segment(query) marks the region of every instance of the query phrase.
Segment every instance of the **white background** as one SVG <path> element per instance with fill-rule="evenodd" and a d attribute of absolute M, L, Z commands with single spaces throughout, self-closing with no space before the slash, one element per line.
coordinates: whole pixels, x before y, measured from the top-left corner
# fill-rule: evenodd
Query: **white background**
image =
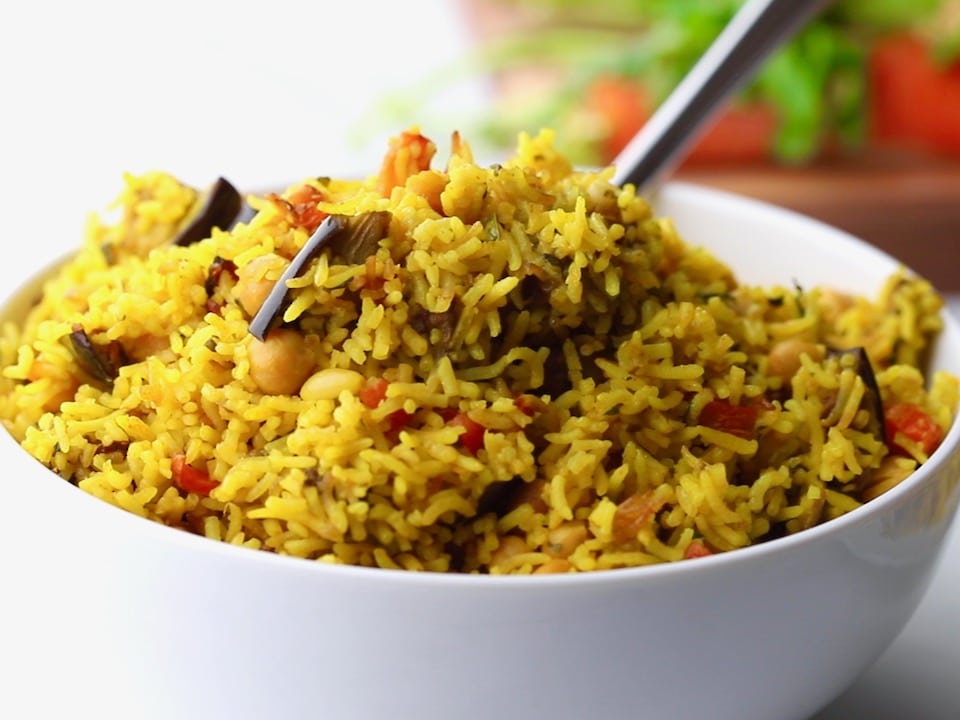
<path fill-rule="evenodd" d="M 457 58 L 470 39 L 453 2 L 433 0 L 323 2 L 167 0 L 156 3 L 54 0 L 46 3 L 12 2 L 4 8 L 0 30 L 0 179 L 5 221 L 1 270 L 4 289 L 18 282 L 25 272 L 76 245 L 86 212 L 104 207 L 118 193 L 122 172 L 163 169 L 201 186 L 223 174 L 243 188 L 261 188 L 315 174 L 372 173 L 389 135 L 404 128 L 371 123 L 378 97 L 399 92 Z M 819 720 L 909 718 L 932 720 L 960 718 L 960 538 L 955 531 L 939 574 L 913 621 L 887 654 L 839 700 L 819 716 Z M 451 129 L 445 117 L 482 102 L 482 85 L 448 92 L 415 121 L 442 146 Z M 0 613 L 22 611 L 30 588 L 0 585 Z M 5 667 L 29 650 L 29 638 L 19 637 L 0 637 L 0 662 Z M 57 678 L 37 678 L 37 687 L 56 688 Z M 73 716 L 85 716 L 97 709 L 69 707 Z M 13 618 L 0 627 L 17 627 Z"/>
<path fill-rule="evenodd" d="M 122 172 L 162 169 L 200 186 L 223 174 L 240 187 L 253 188 L 323 172 L 372 172 L 390 134 L 405 128 L 374 121 L 379 100 L 386 95 L 399 97 L 434 68 L 443 67 L 462 52 L 466 40 L 455 2 L 428 1 L 323 3 L 273 0 L 269 2 L 192 0 L 52 2 L 6 5 L 0 27 L 0 104 L 0 156 L 4 197 L 31 211 L 23 230 L 31 237 L 23 247 L 70 246 L 87 211 L 101 208 L 119 192 Z M 445 92 L 418 121 L 440 146 L 451 129 L 438 119 L 445 105 L 463 108 L 475 94 Z"/>

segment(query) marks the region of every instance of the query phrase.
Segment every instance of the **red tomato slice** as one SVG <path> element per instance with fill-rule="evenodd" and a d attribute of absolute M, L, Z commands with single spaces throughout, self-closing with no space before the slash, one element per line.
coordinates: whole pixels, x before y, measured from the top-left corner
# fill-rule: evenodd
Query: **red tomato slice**
<path fill-rule="evenodd" d="M 604 75 L 596 78 L 587 90 L 587 106 L 601 118 L 606 126 L 602 148 L 603 162 L 610 162 L 641 128 L 652 112 L 652 104 L 645 90 L 635 81 L 611 75 Z"/>
<path fill-rule="evenodd" d="M 930 49 L 919 39 L 908 35 L 897 34 L 879 40 L 872 50 L 869 65 L 871 101 L 872 134 L 877 142 L 913 145 L 930 150 L 960 155 L 960 61 L 945 67 L 938 66 L 932 57 Z"/>
<path fill-rule="evenodd" d="M 777 117 L 773 108 L 756 104 L 752 105 L 731 105 L 720 113 L 689 152 L 683 164 L 724 163 L 728 162 L 753 163 L 768 159 L 773 143 L 773 137 L 777 127 Z M 643 126 L 655 108 L 646 91 L 635 80 L 608 75 L 598 77 L 587 90 L 587 105 L 604 120 L 607 130 L 602 148 L 603 162 L 610 162 Z"/>
<path fill-rule="evenodd" d="M 777 116 L 772 107 L 756 105 L 732 106 L 721 112 L 696 143 L 685 160 L 685 164 L 728 163 L 758 163 L 769 159 L 777 126 Z"/>

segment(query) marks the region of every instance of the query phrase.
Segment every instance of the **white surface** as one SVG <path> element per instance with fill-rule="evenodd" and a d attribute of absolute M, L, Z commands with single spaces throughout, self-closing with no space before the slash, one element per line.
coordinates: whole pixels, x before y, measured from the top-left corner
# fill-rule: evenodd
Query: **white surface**
<path fill-rule="evenodd" d="M 0 178 L 7 218 L 3 245 L 9 256 L 49 257 L 75 244 L 85 213 L 115 196 L 121 172 L 160 167 L 199 184 L 224 174 L 242 186 L 260 186 L 307 174 L 373 168 L 386 136 L 353 145 L 354 131 L 367 119 L 373 99 L 385 89 L 402 87 L 456 56 L 465 41 L 451 2 L 410 0 L 401 3 L 357 0 L 341 5 L 275 0 L 269 3 L 170 0 L 160 3 L 55 0 L 47 3 L 16 3 L 5 9 L 0 39 Z M 821 720 L 848 718 L 945 720 L 960 717 L 960 537 L 955 529 L 927 598 L 897 641 L 861 679 L 817 718 Z M 46 708 L 58 702 L 76 718 L 97 713 L 66 692 L 59 698 L 55 669 L 68 670 L 55 658 L 38 657 L 30 638 L 20 634 L 16 615 L 41 608 L 49 613 L 51 633 L 73 626 L 71 599 L 44 595 L 44 580 L 17 562 L 24 521 L 35 509 L 3 509 L 22 518 L 5 522 L 3 564 L 17 584 L 0 584 L 0 663 L 50 668 L 50 674 L 17 680 L 23 698 L 43 698 Z M 449 130 L 438 113 L 419 122 L 439 139 Z M 20 264 L 0 263 L 4 285 L 21 280 Z M 81 635 L 95 657 L 97 637 L 94 627 Z M 0 694 L 14 690 L 5 676 L 0 676 Z M 474 102 L 469 92 L 450 102 Z M 115 667 L 116 658 L 102 658 L 105 668 Z M 33 717 L 26 707 L 20 717 Z"/>

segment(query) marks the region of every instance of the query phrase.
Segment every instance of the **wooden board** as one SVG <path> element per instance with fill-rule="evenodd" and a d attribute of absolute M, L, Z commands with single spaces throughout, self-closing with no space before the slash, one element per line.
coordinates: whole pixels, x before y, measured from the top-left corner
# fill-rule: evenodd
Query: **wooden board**
<path fill-rule="evenodd" d="M 905 152 L 893 152 L 846 160 L 830 160 L 805 168 L 684 168 L 677 173 L 678 178 L 735 192 L 790 208 L 837 226 L 880 247 L 929 280 L 942 291 L 952 293 L 960 292 L 960 160 L 932 158 Z"/>

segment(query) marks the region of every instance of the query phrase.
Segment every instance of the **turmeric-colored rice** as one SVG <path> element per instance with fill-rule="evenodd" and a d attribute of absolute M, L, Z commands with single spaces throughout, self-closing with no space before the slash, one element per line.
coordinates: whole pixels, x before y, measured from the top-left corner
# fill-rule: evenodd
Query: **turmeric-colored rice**
<path fill-rule="evenodd" d="M 7 324 L 0 340 L 0 418 L 28 453 L 72 484 L 131 513 L 219 541 L 318 561 L 415 570 L 492 573 L 571 572 L 638 566 L 734 550 L 803 530 L 850 511 L 894 486 L 922 464 L 953 421 L 958 380 L 942 372 L 926 379 L 920 369 L 931 341 L 941 328 L 941 300 L 929 283 L 904 271 L 892 276 L 876 298 L 851 297 L 833 288 L 743 287 L 722 261 L 686 243 L 634 188 L 611 185 L 612 169 L 577 171 L 554 149 L 552 132 L 520 136 L 515 156 L 500 165 L 482 168 L 456 133 L 446 168 L 434 167 L 436 146 L 414 128 L 393 139 L 380 173 L 365 180 L 313 177 L 274 195 L 250 196 L 253 216 L 185 247 L 169 242 L 197 210 L 202 194 L 163 172 L 128 177 L 112 214 L 93 218 L 82 248 L 46 280 L 42 297 L 20 322 Z M 344 243 L 319 253 L 292 282 L 281 315 L 261 342 L 248 329 L 264 298 L 325 216 L 350 217 L 385 211 L 389 222 L 362 257 Z M 69 339 L 79 331 L 96 351 L 118 360 L 115 377 L 93 377 Z M 896 420 L 905 412 L 926 430 Z"/>

